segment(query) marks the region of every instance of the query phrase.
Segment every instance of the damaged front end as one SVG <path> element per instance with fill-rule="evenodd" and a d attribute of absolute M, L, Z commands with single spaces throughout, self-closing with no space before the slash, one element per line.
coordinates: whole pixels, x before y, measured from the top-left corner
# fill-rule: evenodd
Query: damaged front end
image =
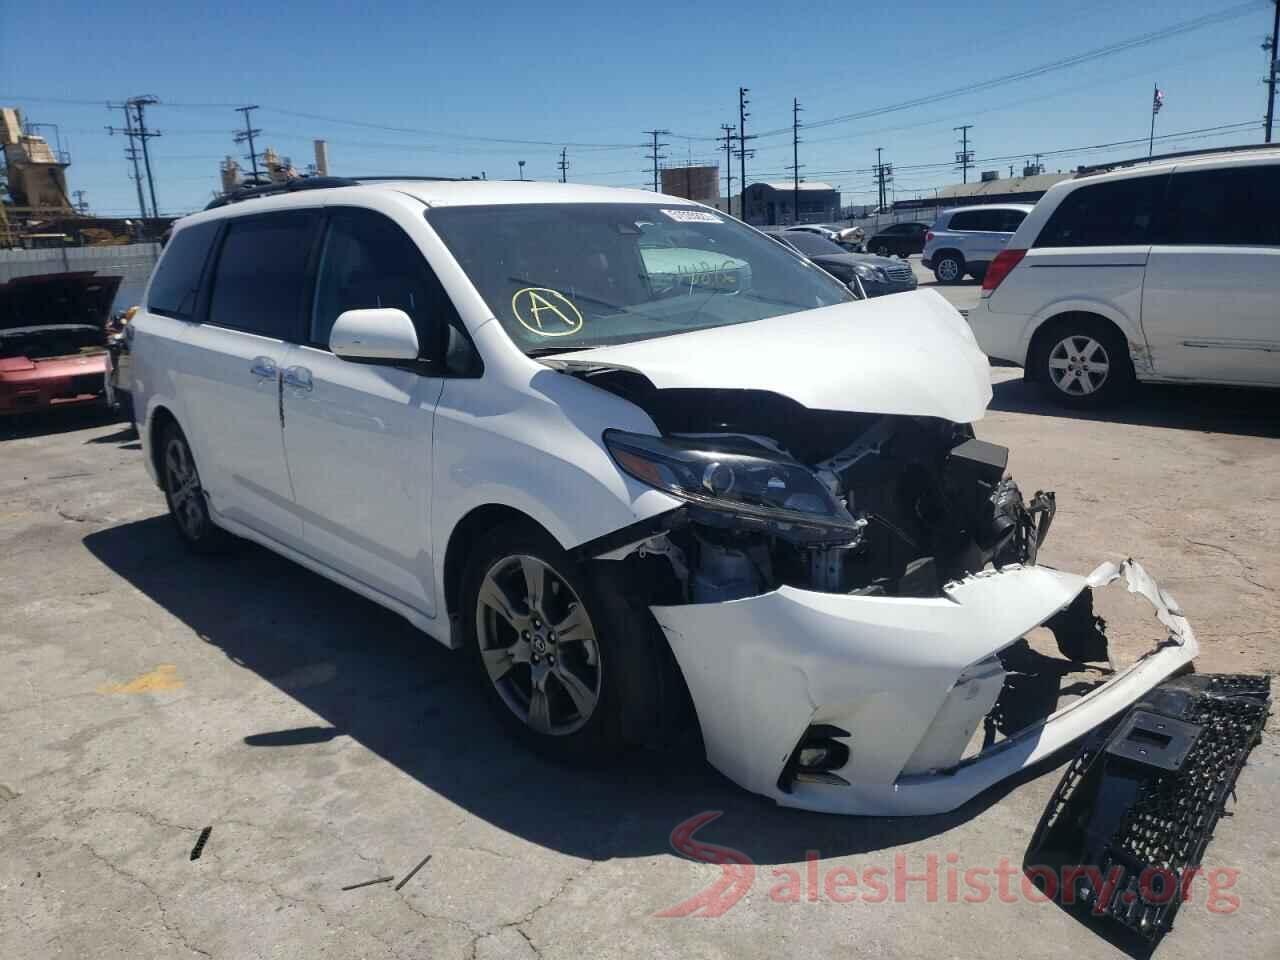
<path fill-rule="evenodd" d="M 1136 563 L 1104 564 L 1086 578 L 1038 566 L 1036 558 L 1054 517 L 1054 495 L 1042 491 L 1027 499 L 1006 475 L 1007 449 L 975 439 L 970 426 L 930 417 L 811 410 L 777 394 L 747 390 L 656 389 L 638 373 L 605 369 L 578 374 L 637 403 L 651 415 L 661 437 L 609 431 L 604 441 L 618 465 L 632 477 L 684 500 L 684 506 L 588 547 L 587 557 L 630 563 L 685 677 L 711 762 L 737 783 L 786 805 L 832 812 L 871 814 L 924 814 L 948 811 L 993 784 L 1046 757 L 1116 714 L 1196 656 L 1195 637 L 1175 604 Z M 1102 619 L 1094 613 L 1092 590 L 1120 580 L 1154 606 L 1164 633 L 1154 649 L 1125 669 L 1092 668 L 1070 698 L 1042 697 L 1039 713 L 1016 701 L 1051 659 L 1059 676 L 1109 658 Z M 1031 651 L 1025 638 L 1042 625 L 1052 632 L 1060 658 Z"/>

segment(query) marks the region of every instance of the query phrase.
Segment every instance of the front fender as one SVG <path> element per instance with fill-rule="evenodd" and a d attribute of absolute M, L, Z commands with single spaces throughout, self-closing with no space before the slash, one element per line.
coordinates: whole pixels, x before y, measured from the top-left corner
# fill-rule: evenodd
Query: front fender
<path fill-rule="evenodd" d="M 629 478 L 616 466 L 603 443 L 604 430 L 612 428 L 656 436 L 659 432 L 648 415 L 631 403 L 570 376 L 538 365 L 526 382 L 511 384 L 498 377 L 447 381 L 436 411 L 433 445 L 432 535 L 435 556 L 444 558 L 454 528 L 475 508 L 495 504 L 518 510 L 545 528 L 566 550 L 679 506 L 681 501 Z M 437 588 L 444 597 L 443 564 L 437 564 Z"/>

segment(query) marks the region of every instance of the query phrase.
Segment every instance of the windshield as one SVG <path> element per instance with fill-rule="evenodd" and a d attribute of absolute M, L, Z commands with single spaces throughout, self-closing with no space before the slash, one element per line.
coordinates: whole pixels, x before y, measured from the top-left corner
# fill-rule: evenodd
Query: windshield
<path fill-rule="evenodd" d="M 847 288 L 783 247 L 736 222 L 701 208 L 651 204 L 532 204 L 439 208 L 428 211 L 427 217 L 515 343 L 527 353 L 539 354 L 640 340 L 699 329 L 742 323 L 853 300 Z"/>

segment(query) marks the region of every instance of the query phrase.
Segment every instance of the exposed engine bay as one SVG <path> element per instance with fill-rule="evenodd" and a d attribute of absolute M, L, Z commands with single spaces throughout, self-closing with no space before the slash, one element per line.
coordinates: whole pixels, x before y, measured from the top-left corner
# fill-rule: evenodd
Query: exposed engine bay
<path fill-rule="evenodd" d="M 16 357 L 23 357 L 34 360 L 105 352 L 107 344 L 104 327 L 79 324 L 67 324 L 5 330 L 0 330 L 0 359 Z"/>
<path fill-rule="evenodd" d="M 660 439 L 614 434 L 605 437 L 615 457 L 627 472 L 686 499 L 689 504 L 666 531 L 636 546 L 642 554 L 668 557 L 686 602 L 717 602 L 757 595 L 782 585 L 842 594 L 919 597 L 940 596 L 942 584 L 993 566 L 1034 562 L 1056 512 L 1053 493 L 1039 492 L 1027 500 L 1013 480 L 1005 477 L 1008 450 L 975 438 L 971 427 L 935 418 L 813 411 L 775 393 L 747 390 L 657 390 L 639 375 L 613 370 L 586 376 L 589 381 L 630 399 L 648 412 L 664 435 Z"/>

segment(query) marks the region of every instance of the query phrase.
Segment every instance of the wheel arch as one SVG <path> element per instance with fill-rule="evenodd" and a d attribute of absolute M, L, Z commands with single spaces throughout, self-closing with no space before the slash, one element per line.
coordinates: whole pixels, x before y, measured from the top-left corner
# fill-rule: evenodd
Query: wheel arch
<path fill-rule="evenodd" d="M 503 525 L 522 525 L 534 527 L 556 542 L 561 542 L 548 528 L 528 513 L 506 504 L 490 503 L 471 508 L 454 526 L 448 538 L 442 568 L 444 611 L 450 623 L 454 623 L 460 611 L 462 582 L 472 544 L 490 530 Z M 458 646 L 458 641 L 455 631 L 450 630 L 451 646 Z"/>
<path fill-rule="evenodd" d="M 161 438 L 170 425 L 179 426 L 177 418 L 167 406 L 159 404 L 152 409 L 147 419 L 146 444 L 146 456 L 154 471 L 153 476 L 158 487 L 163 485 L 162 463 Z"/>
<path fill-rule="evenodd" d="M 1065 322 L 1075 319 L 1087 319 L 1109 325 L 1129 345 L 1131 363 L 1135 352 L 1145 351 L 1145 345 L 1134 341 L 1121 318 L 1110 315 L 1109 311 L 1089 305 L 1061 307 L 1048 312 L 1031 328 L 1023 355 L 1024 378 L 1028 380 L 1038 379 L 1033 360 L 1044 341 L 1048 337 Z"/>

